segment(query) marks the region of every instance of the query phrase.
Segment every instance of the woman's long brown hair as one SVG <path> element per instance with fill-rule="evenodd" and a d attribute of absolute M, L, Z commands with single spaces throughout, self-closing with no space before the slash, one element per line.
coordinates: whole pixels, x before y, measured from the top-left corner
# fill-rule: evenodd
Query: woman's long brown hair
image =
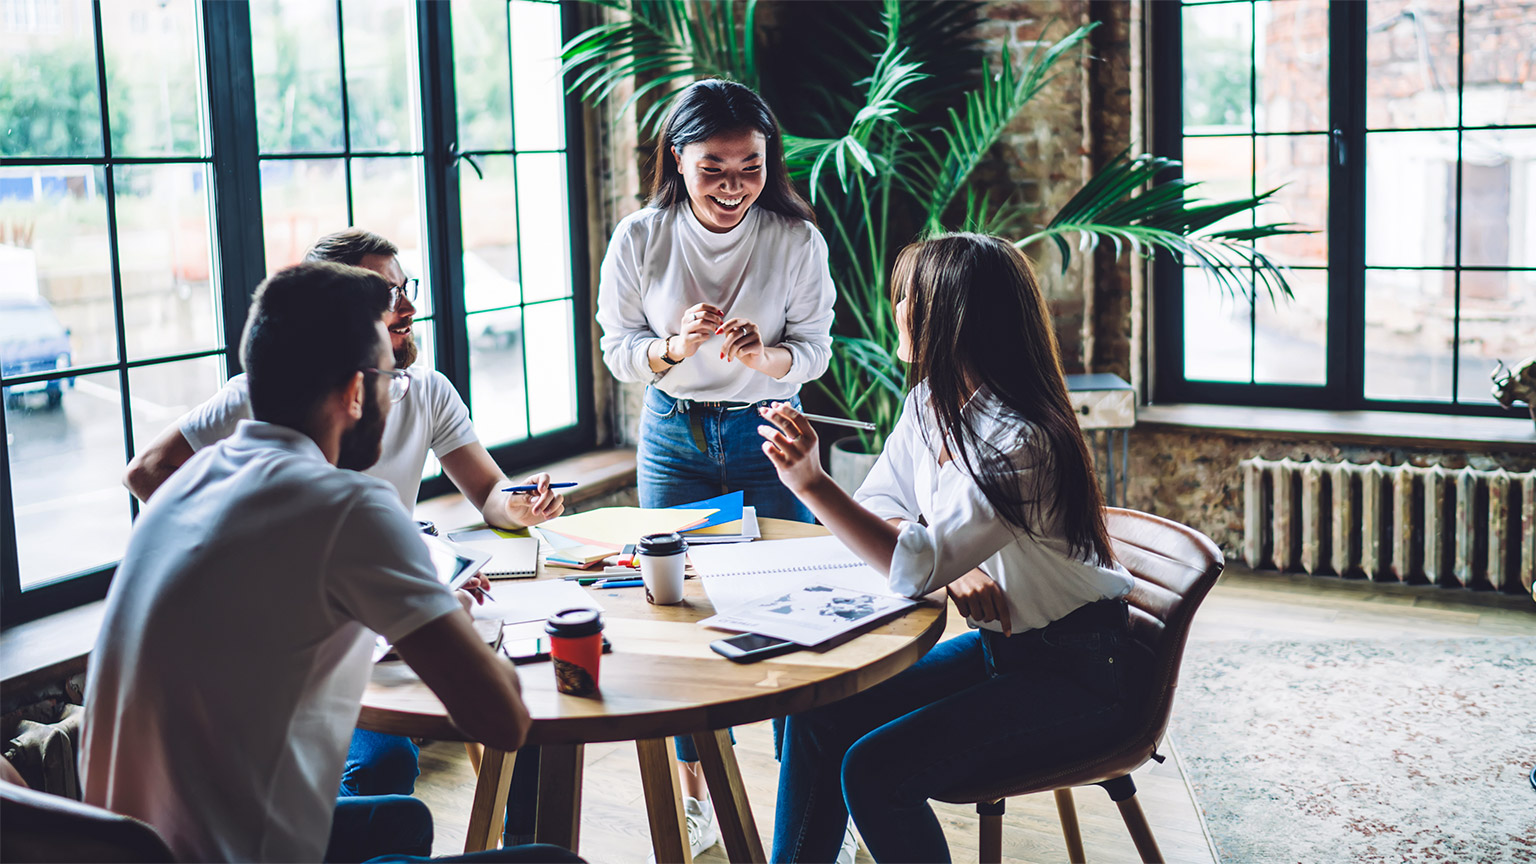
<path fill-rule="evenodd" d="M 1056 338 L 1037 278 L 1027 258 L 1008 242 L 992 236 L 960 233 L 911 244 L 898 255 L 892 278 L 893 303 L 905 298 L 912 343 L 911 384 L 925 381 L 944 446 L 976 481 L 997 514 L 1031 537 L 1038 537 L 1052 512 L 1058 517 L 1071 551 L 1083 559 L 1107 566 L 1113 559 L 1103 512 L 1103 499 L 1084 439 L 1069 401 Z M 1022 462 L 980 438 L 963 409 L 978 385 L 985 387 L 1012 412 L 1032 426 L 1030 455 Z"/>

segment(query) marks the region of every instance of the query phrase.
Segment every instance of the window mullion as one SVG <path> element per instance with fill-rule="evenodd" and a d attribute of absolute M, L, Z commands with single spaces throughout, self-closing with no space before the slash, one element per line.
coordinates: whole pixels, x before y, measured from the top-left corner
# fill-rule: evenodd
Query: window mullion
<path fill-rule="evenodd" d="M 220 290 L 221 318 L 227 375 L 240 372 L 238 347 L 254 286 L 265 276 L 265 263 L 250 10 L 248 1 L 205 0 L 203 4 L 206 70 L 209 96 L 209 134 L 212 150 L 214 240 L 217 251 L 214 264 Z"/>
<path fill-rule="evenodd" d="M 418 2 L 418 31 L 420 43 L 425 202 L 426 253 L 423 262 L 433 294 L 437 369 L 449 378 L 466 403 L 470 404 L 469 351 L 464 290 L 460 196 L 456 151 L 457 114 L 453 58 L 451 3 Z"/>
<path fill-rule="evenodd" d="M 1149 356 L 1153 358 L 1152 391 L 1149 395 L 1153 401 L 1173 402 L 1188 398 L 1190 388 L 1185 379 L 1184 349 L 1184 299 L 1182 266 L 1174 255 L 1159 250 L 1152 263 L 1152 279 L 1149 288 L 1153 319 L 1153 342 Z M 1152 64 L 1151 96 L 1156 110 L 1150 113 L 1150 138 L 1154 155 L 1183 162 L 1183 115 L 1182 70 L 1180 62 L 1161 62 Z M 1182 58 L 1182 11 L 1179 3 L 1151 3 L 1149 13 L 1150 47 L 1148 57 Z M 1183 178 L 1181 167 L 1167 171 L 1159 180 Z"/>
<path fill-rule="evenodd" d="M 1365 273 L 1366 148 L 1367 4 L 1347 2 L 1330 3 L 1330 96 L 1329 100 L 1331 152 L 1329 179 L 1329 312 L 1327 340 L 1327 380 L 1328 404 L 1335 409 L 1359 409 L 1363 404 Z"/>

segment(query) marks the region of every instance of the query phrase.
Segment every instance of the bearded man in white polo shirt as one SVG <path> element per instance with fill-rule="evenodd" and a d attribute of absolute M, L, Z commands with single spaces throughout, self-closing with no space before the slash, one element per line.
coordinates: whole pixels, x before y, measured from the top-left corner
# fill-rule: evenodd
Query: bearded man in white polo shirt
<path fill-rule="evenodd" d="M 515 672 L 478 638 L 466 613 L 468 601 L 440 584 L 417 530 L 390 483 L 357 472 L 377 461 L 386 418 L 411 381 L 395 367 L 382 317 L 391 298 L 388 284 L 367 270 L 331 264 L 305 264 L 279 272 L 259 287 L 241 344 L 254 419 L 240 421 L 233 435 L 193 457 L 163 485 L 141 514 L 112 585 L 88 675 L 82 784 L 86 801 L 139 818 L 156 827 L 180 861 L 358 861 L 384 854 L 425 854 L 431 846 L 431 816 L 420 802 L 407 797 L 338 802 L 335 792 L 370 671 L 374 631 L 390 639 L 469 737 L 508 751 L 521 746 L 530 723 Z M 550 846 L 497 851 L 490 860 L 578 860 Z"/>
<path fill-rule="evenodd" d="M 412 332 L 418 281 L 407 277 L 399 261 L 397 245 L 380 235 L 353 227 L 321 238 L 306 252 L 306 261 L 325 261 L 358 266 L 381 275 L 392 288 L 391 302 L 383 315 L 397 370 L 407 370 L 412 382 L 404 399 L 395 405 L 384 430 L 380 459 L 365 472 L 392 483 L 407 511 L 414 510 L 428 450 L 436 455 L 447 475 L 490 525 L 511 528 L 538 524 L 563 512 L 564 497 L 548 489 L 549 476 L 541 472 L 522 481 L 539 487 L 535 494 L 512 494 L 501 490 L 511 484 L 477 438 L 465 403 L 444 374 L 412 366 L 419 353 Z M 236 375 L 210 399 L 188 412 L 131 460 L 123 483 L 145 502 L 193 454 L 233 434 L 239 421 L 253 416 L 247 375 Z M 343 795 L 412 794 L 418 770 L 419 748 L 405 737 L 360 730 L 354 735 L 340 789 Z M 528 797 L 525 788 L 534 777 L 532 760 L 526 760 L 519 777 L 517 801 Z"/>

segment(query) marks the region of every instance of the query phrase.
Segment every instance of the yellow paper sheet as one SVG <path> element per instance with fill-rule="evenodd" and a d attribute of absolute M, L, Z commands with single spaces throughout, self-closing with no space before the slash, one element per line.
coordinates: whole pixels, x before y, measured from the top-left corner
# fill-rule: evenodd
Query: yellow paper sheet
<path fill-rule="evenodd" d="M 643 535 L 679 531 L 702 522 L 718 510 L 714 509 L 652 509 L 633 507 L 609 507 L 557 518 L 544 523 L 540 527 L 590 544 L 608 546 L 618 550 L 626 544 L 637 542 Z"/>
<path fill-rule="evenodd" d="M 743 528 L 743 520 L 736 520 L 717 525 L 703 528 L 689 530 L 687 534 L 692 535 L 740 535 Z"/>

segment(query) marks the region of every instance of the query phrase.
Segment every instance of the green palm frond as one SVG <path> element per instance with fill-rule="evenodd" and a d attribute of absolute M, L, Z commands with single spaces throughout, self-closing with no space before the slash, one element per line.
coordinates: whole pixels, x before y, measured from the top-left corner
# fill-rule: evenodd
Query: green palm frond
<path fill-rule="evenodd" d="M 758 88 L 755 54 L 756 0 L 746 0 L 739 17 L 735 3 L 704 0 L 597 0 L 602 5 L 625 15 L 625 19 L 593 27 L 572 39 L 562 48 L 562 74 L 575 76 L 569 88 L 585 101 L 597 102 L 609 99 L 622 84 L 634 80 L 645 80 L 622 104 L 620 112 L 654 91 L 658 97 L 640 122 L 647 134 L 654 134 L 672 97 L 695 80 L 711 77 L 725 78 Z"/>
<path fill-rule="evenodd" d="M 1073 247 L 1068 238 L 1076 236 L 1078 250 L 1089 253 L 1106 241 L 1112 244 L 1117 258 L 1126 248 L 1150 257 L 1157 249 L 1176 254 L 1204 270 L 1225 294 L 1246 296 L 1261 284 L 1274 302 L 1278 296 L 1293 296 L 1279 264 L 1252 245 L 1260 239 L 1314 232 L 1289 222 L 1244 227 L 1217 227 L 1224 219 L 1256 210 L 1279 189 L 1244 198 L 1210 202 L 1188 196 L 1200 184 L 1180 179 L 1157 181 L 1157 174 L 1180 166 L 1176 160 L 1146 155 L 1131 158 L 1125 150 L 1105 165 L 1067 202 L 1046 227 L 1014 242 L 1020 249 L 1049 238 L 1060 252 L 1063 273 L 1070 264 Z"/>
<path fill-rule="evenodd" d="M 967 186 L 964 216 L 958 230 L 1000 236 L 1011 236 L 1019 231 L 1026 219 L 1026 208 L 1013 202 L 1004 201 L 993 207 L 990 193 L 983 193 L 978 197 L 975 187 Z"/>
<path fill-rule="evenodd" d="M 925 203 L 925 231 L 931 233 L 942 230 L 941 218 L 972 173 L 1011 121 L 1052 78 L 1052 70 L 1057 62 L 1084 42 L 1099 23 L 1095 22 L 1078 28 L 1055 44 L 1041 43 L 1032 48 L 1019 70 L 1015 71 L 1011 52 L 1005 43 L 998 72 L 994 76 L 988 63 L 984 63 L 981 87 L 964 95 L 964 113 L 949 109 L 949 125 L 938 142 L 922 139 L 925 151 L 914 163 L 909 189 Z"/>

